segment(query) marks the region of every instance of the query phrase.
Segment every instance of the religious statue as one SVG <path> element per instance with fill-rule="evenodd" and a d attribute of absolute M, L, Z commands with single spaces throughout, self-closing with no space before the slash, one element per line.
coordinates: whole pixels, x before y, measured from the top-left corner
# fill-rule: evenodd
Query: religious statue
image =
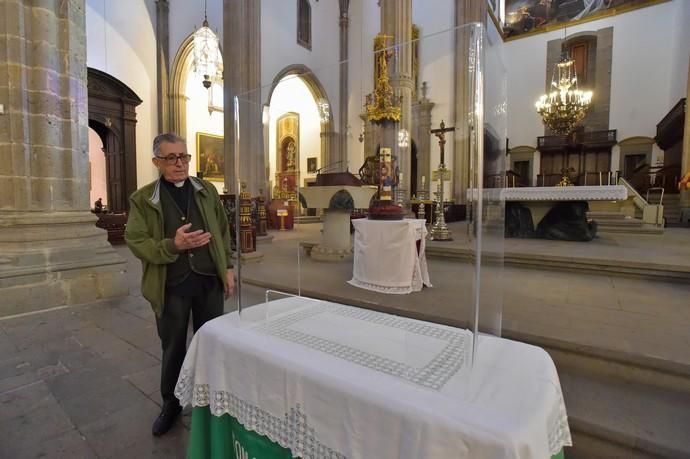
<path fill-rule="evenodd" d="M 296 146 L 294 141 L 290 141 L 287 146 L 286 151 L 287 155 L 286 156 L 286 170 L 291 171 L 296 170 Z"/>
<path fill-rule="evenodd" d="M 393 89 L 390 83 L 390 78 L 388 72 L 388 62 L 393 55 L 393 51 L 387 48 L 387 40 L 392 37 L 384 34 L 380 34 L 375 37 L 374 51 L 376 55 L 374 76 L 375 82 L 373 95 L 366 95 L 366 107 L 368 120 L 374 123 L 382 123 L 400 121 L 401 117 L 400 97 L 394 95 Z"/>

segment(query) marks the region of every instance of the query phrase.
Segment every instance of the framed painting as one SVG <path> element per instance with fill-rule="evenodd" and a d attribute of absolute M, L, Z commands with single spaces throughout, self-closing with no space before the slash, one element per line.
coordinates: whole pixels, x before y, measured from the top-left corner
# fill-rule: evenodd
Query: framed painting
<path fill-rule="evenodd" d="M 196 157 L 197 171 L 202 173 L 204 179 L 212 181 L 224 181 L 224 137 L 211 134 L 197 132 L 196 137 Z"/>
<path fill-rule="evenodd" d="M 307 158 L 307 172 L 310 173 L 316 173 L 317 169 L 317 158 L 315 157 L 311 157 Z"/>

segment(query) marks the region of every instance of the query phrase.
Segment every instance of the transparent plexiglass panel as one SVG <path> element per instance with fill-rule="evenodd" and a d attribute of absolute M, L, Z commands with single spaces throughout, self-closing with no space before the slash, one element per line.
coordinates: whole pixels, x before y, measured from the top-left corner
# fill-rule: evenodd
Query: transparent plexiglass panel
<path fill-rule="evenodd" d="M 480 24 L 469 24 L 401 43 L 379 36 L 348 61 L 311 69 L 297 64 L 274 77 L 271 84 L 244 92 L 234 97 L 234 193 L 237 199 L 235 221 L 238 251 L 238 307 L 241 317 L 251 323 L 282 319 L 284 336 L 303 337 L 308 328 L 315 343 L 336 343 L 353 352 L 372 352 L 372 336 L 384 336 L 390 345 L 377 348 L 377 357 L 399 369 L 399 376 L 414 382 L 424 378 L 421 373 L 437 357 L 456 362 L 453 373 L 471 370 L 478 333 L 501 334 L 504 208 L 501 189 L 505 175 L 506 113 L 505 77 L 499 40 L 492 40 Z"/>

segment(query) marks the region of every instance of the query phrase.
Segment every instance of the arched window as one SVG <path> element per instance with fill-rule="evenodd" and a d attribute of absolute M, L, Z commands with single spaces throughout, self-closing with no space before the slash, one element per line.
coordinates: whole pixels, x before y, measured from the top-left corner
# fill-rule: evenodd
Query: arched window
<path fill-rule="evenodd" d="M 298 0 L 298 8 L 297 39 L 297 43 L 302 46 L 310 50 L 311 50 L 311 6 L 308 0 Z"/>

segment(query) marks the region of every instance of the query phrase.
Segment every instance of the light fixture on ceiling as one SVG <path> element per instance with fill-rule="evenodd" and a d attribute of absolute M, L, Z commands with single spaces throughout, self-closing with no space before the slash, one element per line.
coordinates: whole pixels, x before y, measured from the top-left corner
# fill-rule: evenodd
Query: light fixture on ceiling
<path fill-rule="evenodd" d="M 569 135 L 584 118 L 591 104 L 593 91 L 581 91 L 578 86 L 575 62 L 563 48 L 561 60 L 555 65 L 551 83 L 552 91 L 547 94 L 541 96 L 535 105 L 538 112 L 541 116 L 544 124 L 557 134 Z"/>
<path fill-rule="evenodd" d="M 217 35 L 210 29 L 207 17 L 207 4 L 204 0 L 204 20 L 201 28 L 195 31 L 193 38 L 193 71 L 203 79 L 203 86 L 207 89 L 211 87 L 213 81 L 219 82 L 222 80 L 223 68 L 223 60 L 219 45 L 219 40 Z"/>

